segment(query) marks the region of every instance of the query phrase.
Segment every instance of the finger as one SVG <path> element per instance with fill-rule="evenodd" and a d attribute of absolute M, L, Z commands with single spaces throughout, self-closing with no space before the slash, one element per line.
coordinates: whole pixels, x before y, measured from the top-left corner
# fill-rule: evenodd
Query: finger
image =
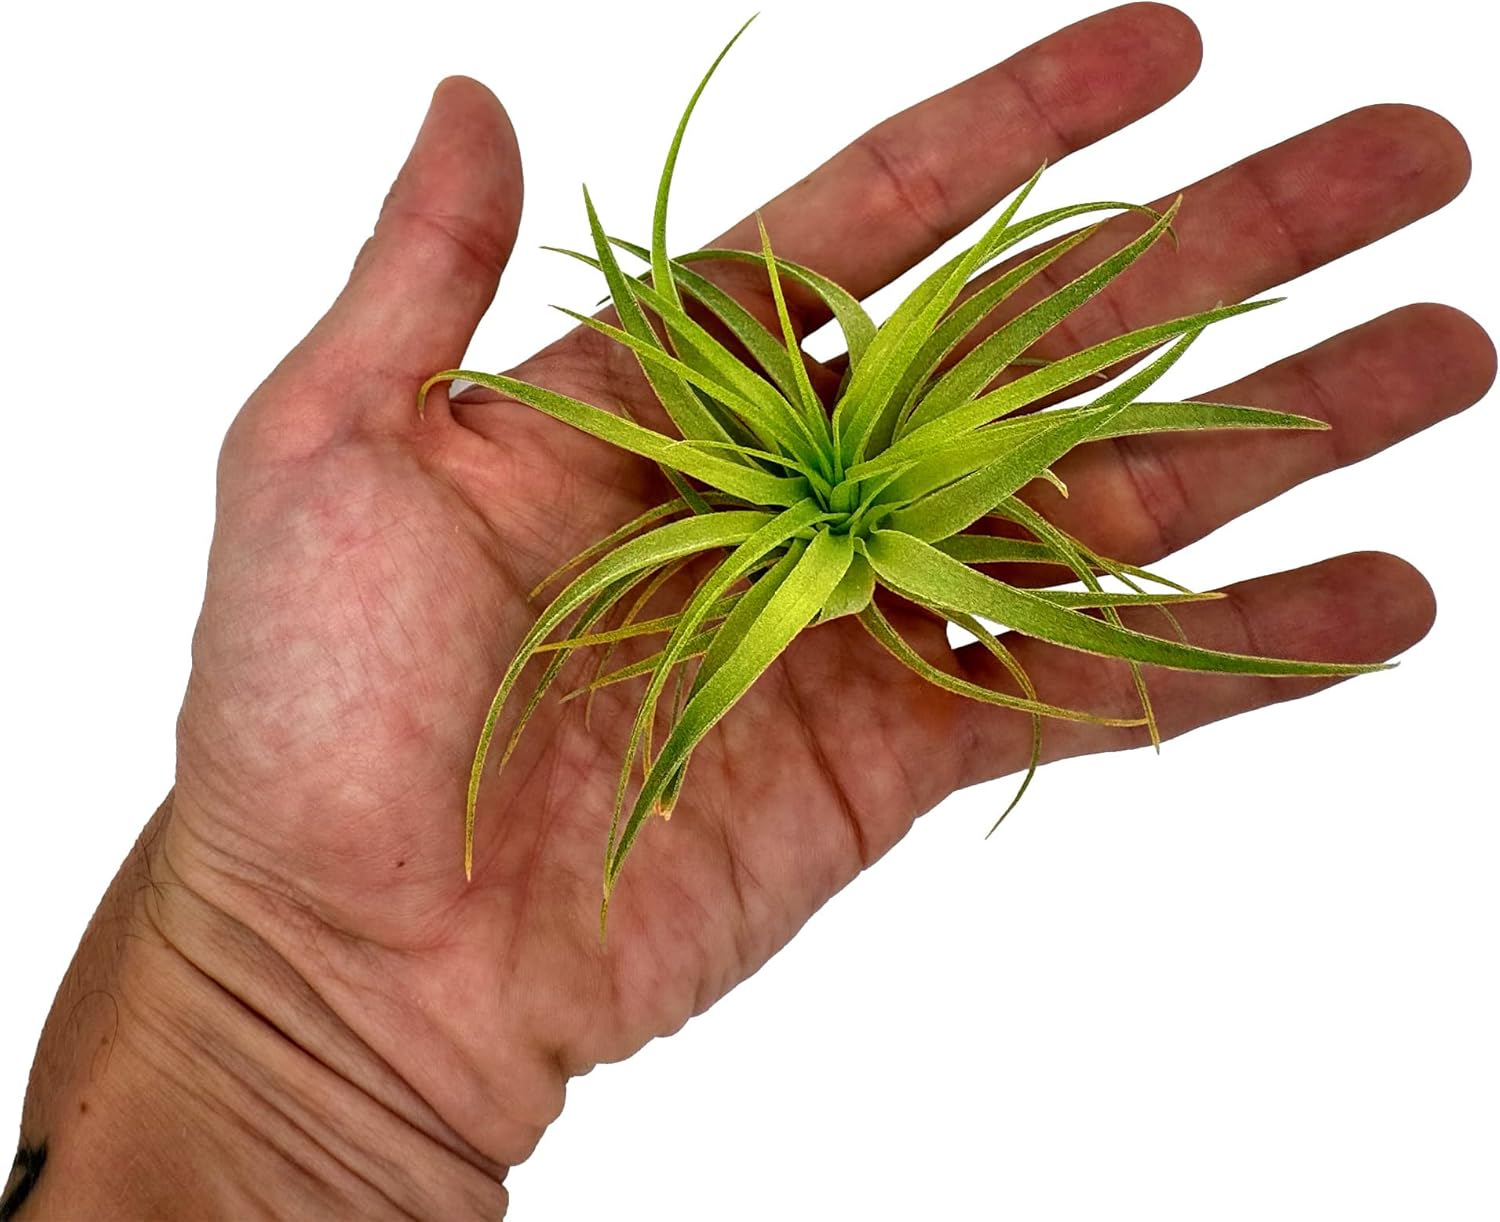
<path fill-rule="evenodd" d="M 1158 243 L 1102 292 L 1053 328 L 1032 350 L 1032 355 L 1050 359 L 1144 325 L 1255 296 L 1371 243 L 1440 208 L 1459 193 L 1468 179 L 1471 159 L 1461 134 L 1441 116 L 1418 107 L 1384 104 L 1354 111 L 1253 155 L 1182 190 L 1183 202 L 1173 226 L 1178 241 Z M 1057 261 L 1011 298 L 952 355 L 950 364 L 998 326 L 1106 257 L 1143 230 L 1144 218 L 1127 214 L 1103 226 L 1097 235 Z M 974 292 L 1026 255 L 1021 255 L 973 281 Z M 1164 208 L 1177 193 L 1154 202 Z"/>
<path fill-rule="evenodd" d="M 318 397 L 309 426 L 322 429 L 411 427 L 417 388 L 430 373 L 459 365 L 476 326 L 492 300 L 515 240 L 522 204 L 522 180 L 518 146 L 506 113 L 494 95 L 478 81 L 456 75 L 439 83 L 413 147 L 388 194 L 373 233 L 359 253 L 344 291 L 279 372 L 341 389 L 337 396 Z"/>
<path fill-rule="evenodd" d="M 973 77 L 880 123 L 760 209 L 776 254 L 809 266 L 862 298 L 895 278 L 1023 183 L 1043 161 L 1054 161 L 1131 123 L 1169 100 L 1193 78 L 1202 55 L 1197 30 L 1185 15 L 1163 4 L 1126 4 L 1071 25 Z M 767 322 L 775 318 L 765 275 L 737 265 L 707 262 L 696 269 L 720 283 Z M 634 358 L 589 329 L 579 327 L 541 354 L 548 358 L 601 358 L 627 367 Z M 795 325 L 803 334 L 827 320 L 823 304 L 792 285 L 786 285 Z M 754 213 L 708 245 L 760 250 Z"/>
<path fill-rule="evenodd" d="M 1479 401 L 1495 378 L 1496 350 L 1483 329 L 1465 314 L 1442 305 L 1420 304 L 1394 310 L 1201 398 L 1307 415 L 1330 423 L 1329 431 L 1228 431 L 1124 437 L 1078 447 L 1057 468 L 1072 494 L 1066 499 L 1038 485 L 1026 498 L 1052 521 L 1104 554 L 1138 564 L 1152 563 L 1311 477 L 1362 460 Z"/>
<path fill-rule="evenodd" d="M 1429 630 L 1435 616 L 1434 596 L 1422 575 L 1401 559 L 1382 553 L 1365 551 L 1227 587 L 1223 600 L 1183 605 L 1177 613 L 1190 642 L 1207 647 L 1266 656 L 1316 660 L 1370 662 L 1384 660 L 1411 646 Z M 1311 694 L 1334 681 L 1204 674 L 1148 666 L 1143 670 L 1164 739 L 1241 712 Z M 1043 701 L 1114 717 L 1139 716 L 1139 703 L 1129 669 L 1123 664 L 1008 634 L 1003 639 L 1030 674 Z M 975 705 L 980 711 L 965 722 L 972 737 L 959 765 L 961 786 L 1025 768 L 1030 752 L 1030 726 L 1023 717 Z M 1047 760 L 1141 745 L 1148 741 L 1144 729 L 1098 727 L 1082 723 L 1050 720 L 1043 724 L 1043 758 Z M 1011 690 L 1008 679 L 983 648 L 972 644 L 955 651 L 960 672 L 973 681 Z M 1121 616 L 1129 627 L 1160 635 L 1165 623 L 1146 609 L 1132 608 Z M 1381 681 L 1378 674 L 1358 677 L 1373 687 Z"/>
<path fill-rule="evenodd" d="M 810 266 L 862 298 L 882 287 L 950 239 L 1022 184 L 1044 161 L 1053 163 L 1154 111 L 1188 84 L 1202 61 L 1198 29 L 1182 12 L 1161 4 L 1131 4 L 1101 13 L 1060 30 L 973 77 L 882 122 L 760 209 L 777 254 Z M 758 236 L 753 215 L 738 223 L 712 245 L 757 250 Z M 800 297 L 798 324 L 808 330 L 827 320 L 821 302 Z M 768 290 L 753 278 L 745 291 L 763 295 Z"/>

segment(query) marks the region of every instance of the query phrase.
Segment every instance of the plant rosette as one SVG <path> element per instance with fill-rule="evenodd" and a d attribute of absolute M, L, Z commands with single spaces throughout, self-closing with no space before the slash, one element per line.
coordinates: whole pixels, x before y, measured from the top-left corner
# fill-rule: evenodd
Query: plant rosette
<path fill-rule="evenodd" d="M 1327 428 L 1316 419 L 1234 404 L 1158 399 L 1149 392 L 1207 328 L 1275 301 L 1230 304 L 1131 331 L 1048 362 L 1026 356 L 1030 347 L 1170 234 L 1179 201 L 1162 212 L 1120 201 L 1093 201 L 1019 216 L 1042 170 L 1005 204 L 977 241 L 936 268 L 878 326 L 856 298 L 816 271 L 776 256 L 762 224 L 760 252 L 710 248 L 670 257 L 666 237 L 669 193 L 684 132 L 704 88 L 745 27 L 741 27 L 698 84 L 674 134 L 660 179 L 649 248 L 608 236 L 584 188 L 593 253 L 562 251 L 602 271 L 619 325 L 563 310 L 632 351 L 678 437 L 513 377 L 460 368 L 436 373 L 422 386 L 418 410 L 434 384 L 461 380 L 485 386 L 659 466 L 677 493 L 571 559 L 539 585 L 533 596 L 581 568 L 538 616 L 503 674 L 478 736 L 465 811 L 465 871 L 471 873 L 477 797 L 501 720 L 532 661 L 546 662 L 499 753 L 497 772 L 512 755 L 527 723 L 576 650 L 600 646 L 607 652 L 582 694 L 634 679 L 645 681 L 623 757 L 605 848 L 601 935 L 612 890 L 645 824 L 677 803 L 695 747 L 799 635 L 837 617 L 854 616 L 878 645 L 938 688 L 1031 717 L 1031 762 L 1004 818 L 1027 789 L 1040 757 L 1044 718 L 1145 727 L 1160 746 L 1142 665 L 1247 676 L 1348 676 L 1387 665 L 1297 661 L 1205 649 L 1187 641 L 1170 609 L 1178 602 L 1215 598 L 1092 550 L 1019 499 L 1027 484 L 1045 479 L 1067 494 L 1051 467 L 1074 447 L 1111 437 L 1180 430 Z M 1046 703 L 992 626 L 1129 664 L 1140 703 L 1139 718 L 1110 718 Z M 882 613 L 875 595 L 882 587 L 976 637 L 1014 681 L 1014 693 L 954 677 L 922 657 Z M 1099 219 L 973 280 L 1015 248 L 1068 221 L 1137 212 L 1149 222 L 1143 233 L 1025 309 L 1001 311 L 1011 297 L 1098 230 Z M 816 393 L 786 306 L 784 281 L 820 298 L 843 335 L 848 365 L 831 397 Z M 694 266 L 717 260 L 756 264 L 768 276 L 779 327 L 769 328 Z M 675 614 L 642 619 L 646 606 L 691 560 L 715 557 Z M 1056 566 L 1077 589 L 1037 589 L 1006 583 L 977 566 L 1015 563 Z M 1126 628 L 1119 607 L 1157 607 L 1173 640 Z M 628 665 L 605 669 L 616 646 L 663 637 L 657 650 Z M 636 277 L 622 270 L 617 250 L 650 266 Z M 613 628 L 599 627 L 618 608 L 624 613 Z"/>

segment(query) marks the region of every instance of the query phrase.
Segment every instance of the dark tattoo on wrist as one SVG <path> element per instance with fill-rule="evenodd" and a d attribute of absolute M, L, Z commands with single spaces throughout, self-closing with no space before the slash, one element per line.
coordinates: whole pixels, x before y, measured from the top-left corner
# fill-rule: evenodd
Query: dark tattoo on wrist
<path fill-rule="evenodd" d="M 12 1165 L 3 1196 L 0 1196 L 0 1222 L 7 1222 L 15 1216 L 30 1194 L 38 1180 L 45 1164 L 47 1155 L 47 1146 L 45 1140 L 34 1147 L 29 1146 L 23 1139 Z"/>

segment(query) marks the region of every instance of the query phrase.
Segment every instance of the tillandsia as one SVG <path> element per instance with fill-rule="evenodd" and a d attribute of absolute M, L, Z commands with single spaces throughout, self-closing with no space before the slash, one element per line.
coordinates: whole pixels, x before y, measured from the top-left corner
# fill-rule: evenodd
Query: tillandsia
<path fill-rule="evenodd" d="M 745 27 L 740 27 L 699 82 L 674 133 L 659 181 L 649 247 L 608 236 L 584 188 L 593 253 L 563 251 L 602 272 L 617 322 L 563 311 L 631 351 L 678 437 L 514 377 L 458 368 L 435 373 L 420 390 L 454 379 L 478 383 L 658 465 L 677 493 L 561 565 L 532 596 L 582 567 L 538 616 L 503 674 L 479 734 L 467 791 L 464 869 L 471 874 L 477 798 L 497 732 L 530 662 L 545 663 L 500 752 L 497 773 L 513 753 L 527 723 L 576 650 L 660 637 L 655 653 L 607 671 L 608 652 L 585 692 L 630 680 L 645 681 L 623 757 L 605 845 L 601 929 L 621 870 L 647 821 L 674 809 L 696 746 L 800 634 L 839 617 L 855 617 L 878 646 L 939 688 L 1031 718 L 1031 762 L 1002 820 L 1026 790 L 1039 762 L 1046 718 L 1145 728 L 1160 743 L 1142 666 L 1265 676 L 1346 676 L 1381 666 L 1298 661 L 1211 650 L 1190 644 L 1172 613 L 1173 604 L 1213 597 L 1094 551 L 1020 498 L 1032 481 L 1047 480 L 1067 495 L 1052 467 L 1075 447 L 1107 438 L 1177 430 L 1326 428 L 1318 419 L 1228 403 L 1160 399 L 1150 391 L 1208 327 L 1272 304 L 1267 300 L 1225 305 L 1130 331 L 1046 362 L 1028 355 L 1034 344 L 1166 238 L 1181 200 L 1162 210 L 1106 199 L 1020 215 L 1042 172 L 1040 168 L 973 243 L 937 267 L 878 326 L 857 298 L 816 271 L 777 256 L 762 224 L 759 251 L 709 248 L 670 256 L 666 236 L 670 190 L 684 133 L 703 90 Z M 1046 702 L 996 630 L 1123 661 L 1134 679 L 1141 715 L 1114 719 Z M 1011 677 L 1014 692 L 981 686 L 935 666 L 894 628 L 875 595 L 882 588 L 973 635 Z M 821 300 L 841 331 L 848 359 L 835 391 L 818 394 L 786 304 L 787 283 Z M 1141 234 L 1025 308 L 1013 308 L 1019 292 L 1098 231 L 1103 219 L 1125 213 L 1144 217 Z M 776 320 L 769 327 L 697 267 L 725 260 L 754 264 L 768 278 Z M 675 613 L 645 618 L 647 604 L 697 557 L 713 559 Z M 1051 565 L 1071 590 L 1009 584 L 985 569 L 1006 564 Z M 1168 636 L 1125 627 L 1120 608 L 1156 607 Z M 1016 248 L 1077 217 L 1089 223 L 1022 255 Z M 617 250 L 648 265 L 639 275 L 626 274 Z"/>

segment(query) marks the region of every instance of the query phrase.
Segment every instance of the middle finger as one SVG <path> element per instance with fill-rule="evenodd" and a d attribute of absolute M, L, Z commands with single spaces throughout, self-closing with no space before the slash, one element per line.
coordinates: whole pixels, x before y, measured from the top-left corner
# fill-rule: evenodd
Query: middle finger
<path fill-rule="evenodd" d="M 1177 241 L 1160 241 L 1101 292 L 1058 323 L 1029 353 L 1048 360 L 1146 325 L 1247 298 L 1295 278 L 1396 231 L 1451 201 L 1466 183 L 1471 162 L 1462 135 L 1442 117 L 1420 107 L 1390 104 L 1355 110 L 1245 158 L 1182 190 L 1183 202 L 1172 227 Z M 1119 215 L 1000 304 L 949 358 L 949 364 L 996 328 L 1097 263 L 1143 231 L 1147 222 L 1136 214 Z M 1025 252 L 974 279 L 965 294 L 974 292 L 1034 252 Z M 1156 200 L 1152 207 L 1164 209 L 1177 193 Z"/>

